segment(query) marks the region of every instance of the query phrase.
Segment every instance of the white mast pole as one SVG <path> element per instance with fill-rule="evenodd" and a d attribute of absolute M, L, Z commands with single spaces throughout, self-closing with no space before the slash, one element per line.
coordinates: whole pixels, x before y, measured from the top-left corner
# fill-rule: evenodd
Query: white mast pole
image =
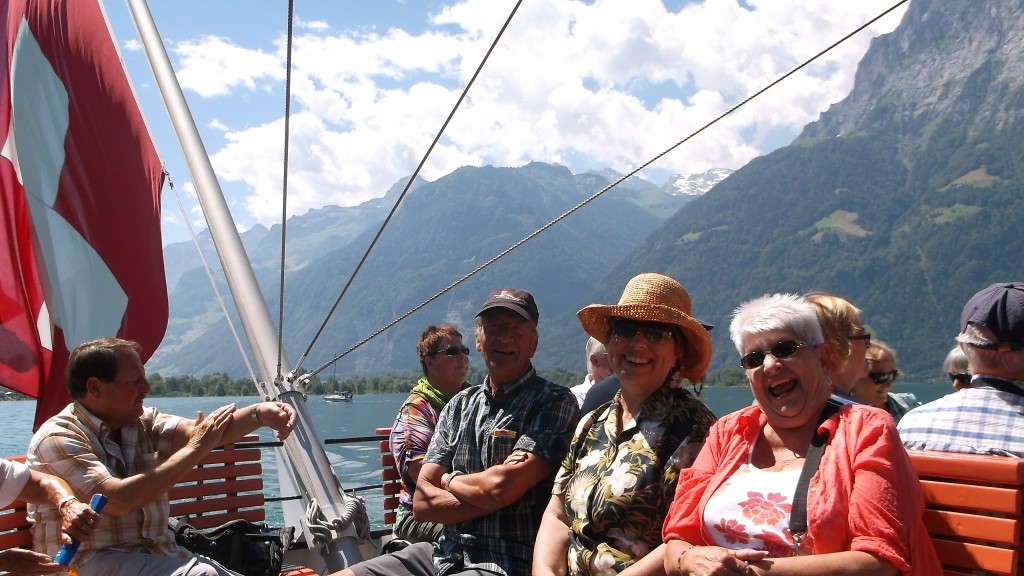
<path fill-rule="evenodd" d="M 308 541 L 327 541 L 321 552 L 330 571 L 339 570 L 361 560 L 356 530 L 343 513 L 350 519 L 354 513 L 366 513 L 355 500 L 345 495 L 311 422 L 302 392 L 291 382 L 276 381 L 277 338 L 273 323 L 209 159 L 145 0 L 126 0 L 193 179 L 202 208 L 262 379 L 259 391 L 264 398 L 275 398 L 293 405 L 298 415 L 296 429 L 284 443 L 295 477 L 300 482 L 305 509 L 311 512 L 302 516 L 301 527 Z M 290 363 L 281 354 L 282 372 L 291 373 Z M 339 537 L 333 538 L 334 531 L 340 531 Z M 309 507 L 311 500 L 319 506 Z"/>

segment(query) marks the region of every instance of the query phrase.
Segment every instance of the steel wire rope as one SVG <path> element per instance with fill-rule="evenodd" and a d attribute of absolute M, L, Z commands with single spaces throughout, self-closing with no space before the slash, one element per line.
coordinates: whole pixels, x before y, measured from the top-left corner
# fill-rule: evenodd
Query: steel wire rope
<path fill-rule="evenodd" d="M 282 194 L 281 239 L 279 283 L 278 348 L 275 381 L 280 382 L 282 378 L 285 288 L 286 243 L 287 233 L 287 206 L 290 140 L 290 112 L 292 68 L 294 0 L 289 0 L 288 5 L 287 32 L 285 100 L 284 124 L 283 167 Z"/>
<path fill-rule="evenodd" d="M 360 259 L 326 317 L 293 370 L 293 374 L 299 374 L 300 368 L 324 330 L 357 275 L 386 228 L 420 172 L 473 85 L 520 7 L 523 0 L 519 0 L 514 6 L 455 104 L 411 176 L 410 176 L 398 198 Z M 338 360 L 339 357 L 326 363 L 305 376 L 311 378 Z"/>
<path fill-rule="evenodd" d="M 222 311 L 238 350 L 253 383 L 258 388 L 258 380 L 244 348 L 240 337 L 227 309 L 223 295 L 218 288 L 211 269 L 203 253 L 196 234 L 189 219 L 183 203 L 168 170 L 164 166 L 163 173 L 174 196 L 192 241 L 195 247 L 204 270 L 210 282 L 216 300 Z"/>
<path fill-rule="evenodd" d="M 668 148 L 592 195 L 482 264 L 473 270 L 363 339 L 329 361 L 308 376 L 314 376 L 324 369 L 360 347 L 398 323 L 505 256 L 621 183 L 652 164 L 680 146 L 799 71 L 910 0 L 899 0 L 897 3 L 844 36 L 816 54 L 713 119 Z"/>

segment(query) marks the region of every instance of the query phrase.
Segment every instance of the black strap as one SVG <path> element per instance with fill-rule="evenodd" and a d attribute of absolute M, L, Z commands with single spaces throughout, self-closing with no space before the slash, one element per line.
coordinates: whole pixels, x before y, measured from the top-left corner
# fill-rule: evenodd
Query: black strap
<path fill-rule="evenodd" d="M 1008 380 L 986 376 L 982 376 L 972 380 L 970 386 L 971 388 L 982 386 L 990 387 L 1000 391 L 1022 396 L 1024 396 L 1024 390 L 1013 382 Z"/>
<path fill-rule="evenodd" d="M 828 433 L 819 431 L 823 422 L 839 410 L 839 406 L 830 399 L 826 404 L 819 418 L 814 436 L 808 449 L 798 482 L 795 491 L 791 511 L 789 528 L 794 541 L 794 546 L 798 556 L 800 553 L 800 543 L 807 531 L 806 506 L 810 479 L 818 469 L 827 441 Z"/>

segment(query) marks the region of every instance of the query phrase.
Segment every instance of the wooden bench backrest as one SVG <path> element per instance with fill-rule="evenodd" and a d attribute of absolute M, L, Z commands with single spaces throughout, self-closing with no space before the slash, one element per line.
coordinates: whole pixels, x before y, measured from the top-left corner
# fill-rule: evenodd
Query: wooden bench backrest
<path fill-rule="evenodd" d="M 251 521 L 265 521 L 265 516 L 261 456 L 261 448 L 239 448 L 233 444 L 213 451 L 182 480 L 169 491 L 171 517 L 187 516 L 190 524 L 198 528 L 206 528 L 218 526 L 232 520 L 243 519 Z M 240 443 L 258 441 L 258 436 L 248 436 L 241 439 Z"/>
<path fill-rule="evenodd" d="M 23 548 L 28 549 L 32 548 L 33 541 L 27 516 L 26 505 L 24 501 L 16 500 L 0 511 L 0 550 L 5 550 L 11 548 Z M 8 459 L 24 463 L 26 456 L 7 457 Z"/>
<path fill-rule="evenodd" d="M 1024 557 L 1022 553 L 1022 533 L 1024 529 L 1024 459 L 921 451 L 908 451 L 920 479 L 926 505 L 924 520 L 944 567 L 946 576 L 971 575 L 972 571 L 1011 576 L 1024 575 Z"/>
<path fill-rule="evenodd" d="M 381 472 L 383 499 L 384 525 L 393 526 L 397 520 L 397 512 L 399 505 L 399 495 L 402 489 L 401 477 L 397 469 L 395 460 L 390 448 L 389 440 L 381 440 L 379 444 L 381 456 Z M 390 437 L 391 427 L 375 429 L 376 434 Z"/>

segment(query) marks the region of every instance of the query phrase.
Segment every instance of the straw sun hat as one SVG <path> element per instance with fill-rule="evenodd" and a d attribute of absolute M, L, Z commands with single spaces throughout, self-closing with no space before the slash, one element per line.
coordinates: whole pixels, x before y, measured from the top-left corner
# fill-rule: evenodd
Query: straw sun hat
<path fill-rule="evenodd" d="M 657 273 L 645 273 L 633 277 L 626 285 L 617 305 L 592 304 L 580 310 L 577 314 L 585 331 L 606 345 L 610 334 L 610 319 L 614 317 L 675 325 L 679 327 L 685 339 L 681 375 L 696 384 L 703 376 L 711 360 L 711 342 L 707 331 L 701 323 L 691 315 L 691 299 L 683 286 L 672 278 Z"/>

